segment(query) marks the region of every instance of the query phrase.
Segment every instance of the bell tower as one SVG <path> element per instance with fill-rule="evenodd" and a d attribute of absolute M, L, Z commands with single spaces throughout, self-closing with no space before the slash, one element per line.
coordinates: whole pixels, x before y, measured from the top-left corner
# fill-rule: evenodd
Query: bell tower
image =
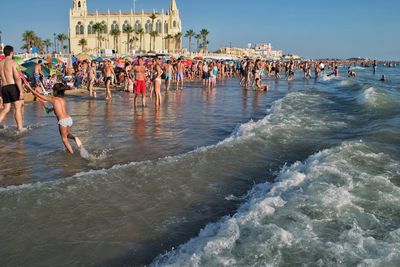
<path fill-rule="evenodd" d="M 73 0 L 73 6 L 71 10 L 71 15 L 74 16 L 86 16 L 87 14 L 87 5 L 86 0 Z"/>

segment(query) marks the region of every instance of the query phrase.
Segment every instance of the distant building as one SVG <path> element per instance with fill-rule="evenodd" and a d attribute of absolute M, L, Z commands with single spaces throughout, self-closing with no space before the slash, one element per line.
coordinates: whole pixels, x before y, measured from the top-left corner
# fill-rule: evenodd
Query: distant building
<path fill-rule="evenodd" d="M 262 57 L 269 58 L 281 58 L 283 53 L 282 50 L 272 50 L 272 46 L 271 43 L 259 43 L 261 44 L 256 44 L 255 48 L 255 53 L 260 56 Z"/>
<path fill-rule="evenodd" d="M 218 52 L 224 54 L 230 55 L 238 57 L 246 57 L 244 56 L 255 58 L 257 57 L 267 59 L 279 59 L 281 58 L 283 53 L 282 50 L 272 50 L 272 45 L 269 43 L 264 43 L 260 44 L 256 44 L 253 49 L 249 44 L 246 48 L 228 47 L 224 47 L 219 49 Z"/>
<path fill-rule="evenodd" d="M 73 6 L 70 10 L 70 50 L 76 53 L 82 52 L 82 46 L 79 44 L 81 39 L 85 39 L 87 43 L 84 50 L 95 53 L 98 48 L 98 36 L 92 27 L 97 23 L 103 23 L 106 29 L 101 33 L 100 42 L 100 50 L 115 50 L 122 54 L 128 54 L 133 50 L 137 50 L 141 49 L 146 51 L 153 50 L 153 44 L 149 47 L 153 40 L 150 34 L 152 31 L 156 31 L 155 43 L 154 47 L 156 51 L 167 50 L 178 50 L 182 48 L 182 38 L 177 39 L 173 38 L 178 33 L 182 33 L 182 25 L 178 8 L 175 0 L 171 0 L 170 6 L 167 12 L 146 12 L 142 11 L 138 13 L 132 10 L 129 12 L 102 12 L 88 13 L 87 4 L 87 0 L 73 0 Z M 127 44 L 128 34 L 123 32 L 129 25 L 133 28 L 133 33 L 130 34 L 131 41 Z M 120 30 L 120 34 L 117 39 L 114 43 L 115 37 L 110 33 L 116 29 Z M 142 42 L 140 45 L 140 37 L 136 32 L 143 28 L 144 33 L 142 36 Z M 155 13 L 154 26 L 150 17 L 154 13 Z M 110 1 L 110 5 L 114 5 L 114 1 Z M 139 40 L 132 40 L 136 36 Z M 167 35 L 172 38 L 166 39 Z"/>

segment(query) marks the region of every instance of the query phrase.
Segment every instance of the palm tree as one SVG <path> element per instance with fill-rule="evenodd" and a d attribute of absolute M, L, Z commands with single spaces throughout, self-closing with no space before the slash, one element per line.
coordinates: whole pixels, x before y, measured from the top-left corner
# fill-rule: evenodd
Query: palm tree
<path fill-rule="evenodd" d="M 49 47 L 51 47 L 52 43 L 50 39 L 49 40 L 48 38 L 44 40 L 43 43 L 43 44 L 46 48 L 46 52 L 49 53 Z"/>
<path fill-rule="evenodd" d="M 167 49 L 169 52 L 170 48 L 170 40 L 174 38 L 175 37 L 170 34 L 169 34 L 163 38 L 166 40 L 167 44 Z"/>
<path fill-rule="evenodd" d="M 98 54 L 100 54 L 100 49 L 102 37 L 101 38 L 101 33 L 104 32 L 105 28 L 105 25 L 106 24 L 97 22 L 97 23 L 94 24 L 92 28 L 93 32 L 97 34 L 97 46 Z"/>
<path fill-rule="evenodd" d="M 207 38 L 208 34 L 209 36 L 209 31 L 206 29 L 202 29 L 200 32 L 201 35 L 203 40 L 203 52 L 206 53 L 207 51 L 207 43 L 208 45 Z"/>
<path fill-rule="evenodd" d="M 155 45 L 156 37 L 160 36 L 159 35 L 157 31 L 152 31 L 151 33 L 150 31 L 150 36 L 153 40 L 153 51 L 155 51 Z"/>
<path fill-rule="evenodd" d="M 42 53 L 44 49 L 44 47 L 43 42 L 41 38 L 37 36 L 36 35 L 33 41 L 33 45 L 38 48 L 39 52 Z"/>
<path fill-rule="evenodd" d="M 200 40 L 202 39 L 202 35 L 199 33 L 195 35 L 196 42 L 197 48 L 197 52 L 201 51 L 200 50 Z"/>
<path fill-rule="evenodd" d="M 60 43 L 60 47 L 64 50 L 65 50 L 64 47 L 64 43 L 67 39 L 68 41 L 68 36 L 64 34 L 58 34 L 57 37 L 57 39 Z"/>
<path fill-rule="evenodd" d="M 24 42 L 23 49 L 26 49 L 27 53 L 30 53 L 30 51 L 33 45 L 34 41 L 36 37 L 34 31 L 30 30 L 26 31 L 25 31 L 22 36 L 22 41 Z"/>
<path fill-rule="evenodd" d="M 140 50 L 143 50 L 142 41 L 144 38 L 143 38 L 145 33 L 143 29 L 144 28 L 140 28 L 137 32 L 136 30 L 136 34 L 139 35 L 140 41 Z"/>
<path fill-rule="evenodd" d="M 130 39 L 132 32 L 133 34 L 134 30 L 129 24 L 123 29 L 123 32 L 127 34 L 127 43 L 126 41 L 127 46 L 127 50 L 126 50 L 128 54 L 128 50 L 129 51 L 131 47 L 130 46 L 130 42 L 129 42 L 131 38 Z"/>
<path fill-rule="evenodd" d="M 140 39 L 136 36 L 133 36 L 129 41 L 130 46 L 133 42 L 135 48 L 136 50 L 136 42 Z"/>
<path fill-rule="evenodd" d="M 175 50 L 179 50 L 180 49 L 181 43 L 182 34 L 183 33 L 180 32 L 176 33 L 174 37 L 175 41 Z"/>
<path fill-rule="evenodd" d="M 121 31 L 117 28 L 113 28 L 115 29 L 111 30 L 110 35 L 113 36 L 114 42 L 114 50 L 117 51 L 118 39 L 119 35 L 120 37 Z"/>
<path fill-rule="evenodd" d="M 185 35 L 186 38 L 188 38 L 189 45 L 188 46 L 189 52 L 191 52 L 191 41 L 194 36 L 195 36 L 195 32 L 191 29 L 187 31 Z"/>
<path fill-rule="evenodd" d="M 150 33 L 150 37 L 152 37 L 151 33 L 153 32 L 154 27 L 153 27 L 154 25 L 154 21 L 157 17 L 156 13 L 153 12 L 149 17 L 151 20 L 152 21 L 151 26 Z M 152 42 L 152 38 L 150 38 L 150 43 L 149 50 L 151 50 L 152 45 L 151 40 Z"/>
<path fill-rule="evenodd" d="M 80 39 L 78 43 L 82 48 L 82 52 L 86 51 L 85 50 L 85 46 L 87 45 L 87 39 L 83 38 L 81 39 Z"/>

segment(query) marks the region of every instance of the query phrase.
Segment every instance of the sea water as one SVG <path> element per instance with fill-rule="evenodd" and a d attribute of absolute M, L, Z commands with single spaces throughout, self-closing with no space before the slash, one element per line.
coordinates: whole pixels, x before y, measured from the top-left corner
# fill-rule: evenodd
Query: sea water
<path fill-rule="evenodd" d="M 63 163 L 54 164 L 54 170 L 42 168 L 45 177 L 0 189 L 1 206 L 0 213 L 0 262 L 6 266 L 30 265 L 51 266 L 134 266 L 148 264 L 156 266 L 294 266 L 302 265 L 333 266 L 398 266 L 400 262 L 400 159 L 399 154 L 400 106 L 399 69 L 383 68 L 378 70 L 390 78 L 386 83 L 379 82 L 380 73 L 373 77 L 371 69 L 357 69 L 357 78 L 333 77 L 304 81 L 298 76 L 293 82 L 269 80 L 270 93 L 243 92 L 235 78 L 220 84 L 213 92 L 196 85 L 189 85 L 182 95 L 175 93 L 168 95 L 160 115 L 150 110 L 127 111 L 119 108 L 125 100 L 118 100 L 111 104 L 76 102 L 75 118 L 93 132 L 94 140 L 85 137 L 83 126 L 77 126 L 87 150 L 101 151 L 99 144 L 110 144 L 106 159 L 113 164 L 83 161 L 68 157 L 63 160 L 77 172 L 71 175 L 61 167 Z M 42 154 L 33 161 L 59 159 L 66 155 L 56 150 L 47 155 L 35 134 L 42 133 L 40 128 L 33 131 L 32 136 Z M 89 120 L 83 115 L 86 104 L 96 111 Z M 10 139 L 9 152 L 19 149 L 19 140 Z M 39 174 L 38 167 L 29 165 L 24 173 Z M 130 125 L 131 135 L 127 136 L 125 123 Z M 29 154 L 29 142 L 22 151 Z M 131 119 L 119 120 L 128 114 Z M 112 127 L 118 124 L 120 132 Z"/>

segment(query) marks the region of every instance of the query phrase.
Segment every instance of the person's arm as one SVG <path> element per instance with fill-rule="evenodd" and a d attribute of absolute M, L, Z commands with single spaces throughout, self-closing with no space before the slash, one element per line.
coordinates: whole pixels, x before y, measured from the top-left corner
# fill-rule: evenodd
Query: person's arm
<path fill-rule="evenodd" d="M 39 98 L 44 101 L 46 101 L 54 105 L 55 99 L 54 101 L 54 97 L 50 96 L 47 96 L 41 95 L 29 86 L 30 87 L 28 87 L 30 91 L 31 91 L 33 95 Z"/>

